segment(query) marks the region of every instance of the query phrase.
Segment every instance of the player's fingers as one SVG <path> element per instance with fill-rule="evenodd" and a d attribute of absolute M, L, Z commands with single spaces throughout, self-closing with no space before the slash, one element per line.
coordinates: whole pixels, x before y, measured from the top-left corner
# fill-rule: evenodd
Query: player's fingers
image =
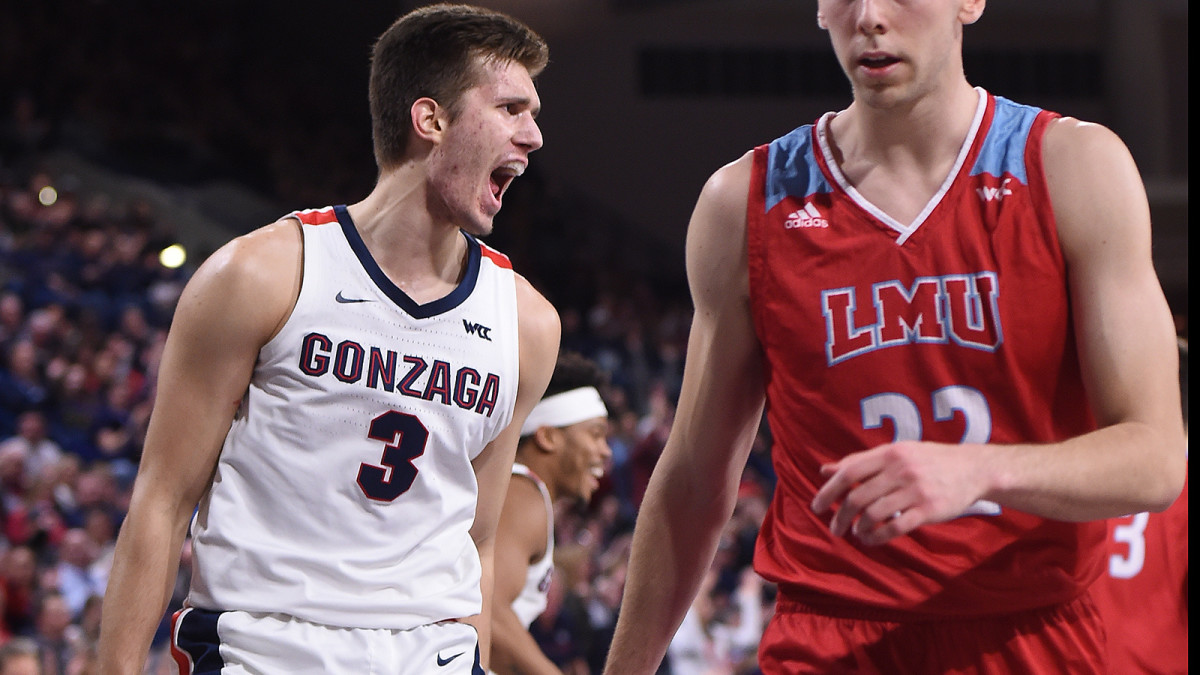
<path fill-rule="evenodd" d="M 831 522 L 831 529 L 836 536 L 844 536 L 852 527 L 857 528 L 860 520 L 867 517 L 866 527 L 872 528 L 893 510 L 887 505 L 896 499 L 888 496 L 898 488 L 884 473 L 876 473 L 853 486 L 840 502 Z"/>
<path fill-rule="evenodd" d="M 812 507 L 817 514 L 824 513 L 830 509 L 833 504 L 840 500 L 846 491 L 851 485 L 843 472 L 838 470 L 838 464 L 825 464 L 821 470 L 822 474 L 827 476 L 827 480 L 818 491 L 812 502 Z"/>
<path fill-rule="evenodd" d="M 844 499 L 846 493 L 857 485 L 868 479 L 877 472 L 878 468 L 868 455 L 860 452 L 848 456 L 835 463 L 827 463 L 821 467 L 821 473 L 827 479 L 811 503 L 816 513 L 823 513 L 832 507 L 832 505 Z"/>
<path fill-rule="evenodd" d="M 853 529 L 854 536 L 865 545 L 876 545 L 881 544 L 893 538 L 907 533 L 910 529 L 913 511 L 905 506 L 907 502 L 900 493 L 896 492 L 873 503 L 856 522 Z"/>

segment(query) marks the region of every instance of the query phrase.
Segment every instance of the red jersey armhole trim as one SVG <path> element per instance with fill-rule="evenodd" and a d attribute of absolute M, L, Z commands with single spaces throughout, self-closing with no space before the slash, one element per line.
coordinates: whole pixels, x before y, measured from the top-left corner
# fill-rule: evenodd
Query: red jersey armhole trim
<path fill-rule="evenodd" d="M 319 225 L 337 221 L 336 215 L 332 206 L 328 206 L 320 209 L 307 209 L 293 212 L 290 216 L 296 219 L 303 225 Z"/>
<path fill-rule="evenodd" d="M 1049 124 L 1061 116 L 1051 111 L 1042 110 L 1036 117 L 1030 129 L 1025 149 L 1025 161 L 1031 202 L 1035 209 L 1045 214 L 1041 221 L 1045 224 L 1046 230 L 1045 234 L 1053 244 L 1053 248 L 1057 255 L 1059 266 L 1065 265 L 1052 202 L 1044 168 L 1044 137 Z"/>
<path fill-rule="evenodd" d="M 746 217 L 746 230 L 748 289 L 752 319 L 760 340 L 764 337 L 761 313 L 763 304 L 760 299 L 765 278 L 767 248 L 764 228 L 768 225 L 765 205 L 766 201 L 766 180 L 770 151 L 770 145 L 762 145 L 755 147 L 752 161 Z"/>
<path fill-rule="evenodd" d="M 506 269 L 512 269 L 512 265 L 510 259 L 505 255 L 495 250 L 480 242 L 480 249 L 482 254 L 492 260 L 494 264 Z"/>

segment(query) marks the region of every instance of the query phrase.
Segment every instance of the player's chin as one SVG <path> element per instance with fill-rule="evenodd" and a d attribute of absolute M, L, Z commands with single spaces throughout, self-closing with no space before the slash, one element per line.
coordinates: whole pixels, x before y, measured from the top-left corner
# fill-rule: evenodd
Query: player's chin
<path fill-rule="evenodd" d="M 584 478 L 579 494 L 581 499 L 586 503 L 591 500 L 592 496 L 599 490 L 599 481 L 594 477 L 589 475 Z"/>
<path fill-rule="evenodd" d="M 469 234 L 476 237 L 485 237 L 493 232 L 494 227 L 493 216 L 489 215 L 483 215 L 460 227 Z"/>

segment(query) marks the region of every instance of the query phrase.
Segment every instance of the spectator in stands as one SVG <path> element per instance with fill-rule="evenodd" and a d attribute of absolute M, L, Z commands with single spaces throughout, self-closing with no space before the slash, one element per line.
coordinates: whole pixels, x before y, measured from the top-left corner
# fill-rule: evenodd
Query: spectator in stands
<path fill-rule="evenodd" d="M 34 632 L 36 612 L 35 601 L 38 594 L 38 569 L 36 557 L 32 548 L 22 545 L 17 545 L 5 552 L 0 560 L 0 583 L 3 587 L 5 596 L 4 621 L 9 631 L 15 635 L 30 635 Z"/>
<path fill-rule="evenodd" d="M 56 463 L 63 457 L 63 451 L 59 444 L 47 436 L 47 426 L 45 414 L 39 410 L 27 410 L 18 417 L 16 435 L 0 442 L 0 456 L 17 448 L 23 451 L 26 476 L 26 480 L 31 480 Z"/>
<path fill-rule="evenodd" d="M 6 369 L 0 372 L 0 407 L 12 414 L 41 408 L 48 403 L 48 391 L 41 370 L 37 349 L 33 342 L 27 338 L 18 338 L 7 350 Z"/>
<path fill-rule="evenodd" d="M 66 532 L 58 549 L 58 562 L 55 569 L 58 590 L 72 618 L 80 616 L 88 599 L 94 595 L 103 595 L 105 590 L 103 579 L 97 577 L 92 567 L 97 557 L 97 546 L 85 529 L 73 528 Z"/>
<path fill-rule="evenodd" d="M 24 637 L 18 637 L 0 644 L 0 675 L 44 675 L 39 654 L 39 646 L 32 638 Z"/>
<path fill-rule="evenodd" d="M 45 592 L 39 597 L 36 622 L 37 630 L 35 636 L 39 649 L 45 675 L 67 675 L 67 668 L 75 654 L 77 646 L 74 638 L 78 628 L 72 626 L 72 613 L 62 595 L 56 591 L 50 590 Z"/>

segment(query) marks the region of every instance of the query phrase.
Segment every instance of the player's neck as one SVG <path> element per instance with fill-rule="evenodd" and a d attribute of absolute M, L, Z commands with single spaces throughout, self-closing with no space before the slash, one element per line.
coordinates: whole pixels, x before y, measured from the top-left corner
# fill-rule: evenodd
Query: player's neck
<path fill-rule="evenodd" d="M 840 163 L 868 162 L 873 165 L 886 165 L 899 162 L 910 164 L 927 171 L 935 171 L 957 155 L 971 127 L 979 99 L 975 89 L 964 81 L 910 100 L 881 105 L 858 99 L 848 108 L 836 116 L 830 125 L 830 133 Z"/>
<path fill-rule="evenodd" d="M 867 201 L 901 223 L 912 223 L 941 189 L 953 170 L 972 126 L 980 96 L 964 82 L 961 95 L 945 98 L 922 97 L 913 103 L 899 103 L 890 106 L 870 105 L 858 101 L 830 121 L 826 134 L 834 161 L 847 182 Z"/>
<path fill-rule="evenodd" d="M 443 297 L 458 284 L 465 268 L 466 242 L 458 227 L 432 218 L 426 207 L 426 196 L 422 181 L 412 179 L 403 168 L 383 175 L 374 189 L 364 200 L 347 207 L 356 228 L 375 261 L 389 278 L 416 302 L 423 303 Z"/>

